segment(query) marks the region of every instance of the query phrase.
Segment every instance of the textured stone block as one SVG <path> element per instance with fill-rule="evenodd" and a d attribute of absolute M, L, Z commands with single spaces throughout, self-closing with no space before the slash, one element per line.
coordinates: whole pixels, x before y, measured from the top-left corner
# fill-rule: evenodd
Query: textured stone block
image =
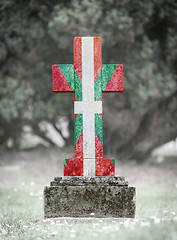
<path fill-rule="evenodd" d="M 44 190 L 44 213 L 45 217 L 87 217 L 113 217 L 117 218 L 121 217 L 128 218 L 133 218 L 135 215 L 135 187 L 128 187 L 128 182 L 122 177 L 58 177 L 51 182 L 51 186 L 46 186 Z"/>

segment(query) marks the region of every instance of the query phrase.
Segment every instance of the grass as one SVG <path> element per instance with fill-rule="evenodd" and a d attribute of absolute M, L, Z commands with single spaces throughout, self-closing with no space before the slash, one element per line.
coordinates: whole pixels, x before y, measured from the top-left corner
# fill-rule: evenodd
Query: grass
<path fill-rule="evenodd" d="M 118 163 L 119 174 L 122 175 L 126 174 L 126 180 L 130 181 L 131 185 L 136 187 L 136 219 L 79 219 L 44 219 L 43 208 L 43 191 L 44 187 L 54 176 L 61 175 L 62 169 L 62 161 L 66 157 L 66 153 L 61 153 L 52 149 L 42 149 L 41 151 L 37 150 L 29 152 L 12 153 L 8 153 L 1 157 L 0 182 L 0 240 L 6 239 L 25 240 L 53 239 L 62 240 L 74 239 L 81 240 L 81 239 L 88 240 L 101 239 L 110 240 L 114 239 L 131 240 L 144 240 L 148 239 L 157 240 L 177 240 L 177 175 L 165 165 L 163 168 L 146 165 L 144 166 Z M 10 169 L 2 170 L 4 166 L 18 166 L 19 168 L 15 168 L 14 172 Z M 2 184 L 3 180 L 7 180 L 6 184 Z"/>
<path fill-rule="evenodd" d="M 18 188 L 10 187 L 0 187 L 0 239 L 48 239 L 78 239 L 76 240 L 83 239 L 137 239 L 149 239 L 162 240 L 166 239 L 175 240 L 177 239 L 177 188 L 176 183 L 168 182 L 157 182 L 153 184 L 140 184 L 136 186 L 137 190 L 137 203 L 136 218 L 132 220 L 132 219 L 119 220 L 113 219 L 108 220 L 102 219 L 82 220 L 74 221 L 71 219 L 60 219 L 55 220 L 51 219 L 45 220 L 43 218 L 43 192 L 42 194 L 44 184 L 25 181 Z"/>

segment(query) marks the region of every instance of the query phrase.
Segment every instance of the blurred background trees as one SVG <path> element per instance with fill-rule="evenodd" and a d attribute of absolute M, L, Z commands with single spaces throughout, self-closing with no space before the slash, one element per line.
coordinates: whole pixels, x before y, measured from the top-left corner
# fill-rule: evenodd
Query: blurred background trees
<path fill-rule="evenodd" d="M 114 0 L 74 0 L 70 1 L 44 0 L 1 0 L 0 5 L 0 127 L 0 139 L 1 149 L 10 147 L 18 149 L 21 143 L 21 138 L 25 126 L 29 127 L 31 131 L 42 138 L 51 145 L 56 144 L 46 133 L 46 129 L 41 126 L 41 122 L 49 122 L 64 140 L 66 145 L 73 144 L 73 97 L 69 94 L 52 94 L 51 65 L 57 63 L 73 63 L 73 37 L 78 36 L 102 36 L 103 63 L 120 63 L 124 65 L 124 93 L 118 94 L 107 94 L 103 97 L 104 121 L 104 152 L 114 154 L 120 159 L 136 159 L 140 161 L 147 157 L 153 149 L 177 137 L 177 36 L 176 32 L 177 20 L 177 2 L 173 0 L 164 0 L 138 1 L 124 0 L 120 1 Z M 69 139 L 64 135 L 60 121 L 63 117 L 68 123 Z"/>

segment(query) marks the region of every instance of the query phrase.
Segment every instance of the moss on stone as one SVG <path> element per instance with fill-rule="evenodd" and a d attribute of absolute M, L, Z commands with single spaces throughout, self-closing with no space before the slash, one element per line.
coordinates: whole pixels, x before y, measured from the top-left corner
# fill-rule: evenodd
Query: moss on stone
<path fill-rule="evenodd" d="M 67 183 L 66 185 L 45 187 L 44 192 L 44 209 L 45 217 L 100 217 L 122 217 L 131 218 L 135 216 L 135 188 L 126 186 L 114 186 L 102 184 L 84 185 L 71 185 L 71 186 Z M 94 213 L 94 216 L 89 214 Z"/>

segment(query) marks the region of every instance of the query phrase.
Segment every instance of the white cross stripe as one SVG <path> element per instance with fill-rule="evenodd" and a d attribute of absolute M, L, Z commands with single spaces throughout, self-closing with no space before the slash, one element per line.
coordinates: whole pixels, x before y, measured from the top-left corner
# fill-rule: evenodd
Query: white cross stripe
<path fill-rule="evenodd" d="M 82 37 L 82 101 L 75 101 L 74 104 L 74 113 L 77 114 L 82 113 L 83 115 L 83 146 L 84 176 L 95 176 L 95 113 L 102 113 L 102 101 L 94 101 L 94 48 L 93 37 Z"/>
<path fill-rule="evenodd" d="M 82 113 L 87 114 L 91 113 L 92 115 L 93 111 L 95 113 L 102 113 L 102 101 L 89 102 L 87 101 L 83 102 L 85 101 L 79 101 L 77 102 L 76 100 L 74 108 L 74 113 L 77 114 Z"/>

